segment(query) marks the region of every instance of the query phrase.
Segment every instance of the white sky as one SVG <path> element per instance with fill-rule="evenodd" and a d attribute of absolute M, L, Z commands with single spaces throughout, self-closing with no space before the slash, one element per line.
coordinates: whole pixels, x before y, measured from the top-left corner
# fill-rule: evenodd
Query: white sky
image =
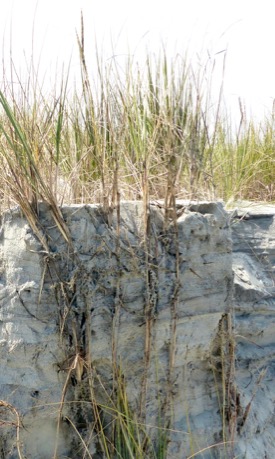
<path fill-rule="evenodd" d="M 0 31 L 3 44 L 1 53 L 9 62 L 10 44 L 11 39 L 12 57 L 17 68 L 23 68 L 25 61 L 29 62 L 32 54 L 32 33 L 34 27 L 34 56 L 37 63 L 40 55 L 40 70 L 43 75 L 46 69 L 48 80 L 53 79 L 57 61 L 60 68 L 63 61 L 67 65 L 72 54 L 71 70 L 77 72 L 79 68 L 75 32 L 79 28 L 81 8 L 84 14 L 86 38 L 86 54 L 94 53 L 95 35 L 99 46 L 103 45 L 106 58 L 112 55 L 110 43 L 112 38 L 116 54 L 134 53 L 139 57 L 147 47 L 152 51 L 158 52 L 162 40 L 166 43 L 167 49 L 184 53 L 187 47 L 191 55 L 195 50 L 208 49 L 212 56 L 227 47 L 226 77 L 224 90 L 228 107 L 236 107 L 236 102 L 240 96 L 256 115 L 261 116 L 265 109 L 271 110 L 275 92 L 275 61 L 274 54 L 275 32 L 274 22 L 275 4 L 273 0 L 198 0 L 0 0 Z M 223 54 L 216 54 L 217 65 L 222 62 Z"/>

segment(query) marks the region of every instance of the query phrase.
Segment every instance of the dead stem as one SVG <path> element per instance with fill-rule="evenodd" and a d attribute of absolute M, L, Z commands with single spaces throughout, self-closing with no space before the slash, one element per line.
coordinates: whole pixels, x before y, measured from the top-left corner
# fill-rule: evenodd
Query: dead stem
<path fill-rule="evenodd" d="M 10 411 L 16 418 L 16 422 L 11 424 L 16 426 L 16 444 L 19 457 L 19 459 L 25 459 L 25 458 L 21 450 L 20 432 L 21 424 L 19 414 L 17 410 L 12 405 L 5 401 L 1 400 L 0 401 L 0 407 L 2 407 Z M 5 421 L 0 421 L 4 424 L 7 422 Z"/>

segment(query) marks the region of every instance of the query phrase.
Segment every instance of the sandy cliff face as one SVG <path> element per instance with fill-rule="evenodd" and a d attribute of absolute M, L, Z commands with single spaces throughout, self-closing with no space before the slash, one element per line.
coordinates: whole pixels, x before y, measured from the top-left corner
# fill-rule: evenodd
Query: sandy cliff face
<path fill-rule="evenodd" d="M 168 443 L 166 457 L 184 459 L 203 448 L 226 440 L 235 442 L 220 447 L 216 446 L 195 457 L 233 457 L 234 451 L 248 458 L 273 456 L 272 435 L 274 389 L 272 385 L 273 339 L 272 273 L 273 267 L 273 215 L 232 219 L 219 203 L 179 204 L 177 217 L 165 221 L 161 206 L 151 205 L 149 218 L 145 220 L 142 203 L 128 202 L 107 215 L 99 207 L 90 205 L 63 207 L 62 213 L 71 235 L 69 245 L 62 237 L 47 206 L 40 206 L 40 222 L 47 236 L 50 252 L 46 253 L 17 208 L 2 215 L 0 247 L 1 254 L 0 301 L 0 409 L 1 417 L 0 458 L 17 458 L 19 453 L 26 458 L 38 459 L 56 457 L 61 458 L 104 457 L 95 414 L 95 399 L 107 434 L 111 435 L 116 416 L 105 408 L 117 395 L 123 383 L 133 417 L 145 425 L 152 441 L 143 457 L 149 457 L 157 448 L 159 431 L 166 429 Z M 233 266 L 235 278 L 235 317 L 232 299 L 233 285 L 231 227 L 233 232 Z"/>
<path fill-rule="evenodd" d="M 240 397 L 241 416 L 239 417 L 238 434 L 236 438 L 238 447 L 245 458 L 271 458 L 275 456 L 274 440 L 275 436 L 274 411 L 275 391 L 274 387 L 275 365 L 275 238 L 275 206 L 251 205 L 239 209 L 232 223 L 234 287 L 235 331 L 236 341 L 236 382 Z"/>

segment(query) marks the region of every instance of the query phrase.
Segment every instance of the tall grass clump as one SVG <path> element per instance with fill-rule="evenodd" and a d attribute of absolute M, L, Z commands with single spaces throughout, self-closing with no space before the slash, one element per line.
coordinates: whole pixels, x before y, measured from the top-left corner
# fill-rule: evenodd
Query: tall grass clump
<path fill-rule="evenodd" d="M 117 198 L 118 189 L 122 198 L 140 199 L 143 194 L 143 176 L 146 169 L 148 190 L 152 199 L 163 198 L 171 191 L 171 183 L 177 197 L 190 197 L 213 196 L 214 183 L 212 159 L 213 139 L 210 135 L 217 123 L 204 87 L 208 66 L 196 73 L 187 57 L 178 55 L 173 59 L 168 58 L 164 48 L 158 56 L 147 55 L 143 63 L 137 63 L 129 56 L 123 71 L 114 58 L 104 63 L 97 52 L 96 58 L 97 66 L 96 74 L 91 79 L 86 61 L 84 42 L 83 22 L 78 39 L 82 88 L 68 91 L 69 71 L 64 72 L 60 86 L 44 92 L 32 65 L 27 85 L 19 81 L 19 91 L 6 81 L 0 94 L 1 163 L 4 173 L 2 179 L 2 197 L 9 201 L 22 202 L 25 198 L 35 206 L 35 201 L 46 200 L 52 195 L 60 202 L 100 202 L 109 205 Z M 14 68 L 13 79 L 18 74 Z"/>
<path fill-rule="evenodd" d="M 49 193 L 60 202 L 100 202 L 110 206 L 119 196 L 126 199 L 141 199 L 143 195 L 143 178 L 145 169 L 150 199 L 163 199 L 172 192 L 176 198 L 216 198 L 273 199 L 274 163 L 274 115 L 258 124 L 246 121 L 240 104 L 241 121 L 238 129 L 233 129 L 228 121 L 230 117 L 224 105 L 222 92 L 225 69 L 220 72 L 220 90 L 214 99 L 211 84 L 215 70 L 215 60 L 208 59 L 204 65 L 200 61 L 197 66 L 185 55 L 177 55 L 173 58 L 168 57 L 163 47 L 158 56 L 147 53 L 143 62 L 136 62 L 134 57 L 125 58 L 124 64 L 118 64 L 116 57 L 105 61 L 96 50 L 96 71 L 91 75 L 86 59 L 85 51 L 83 19 L 80 33 L 77 37 L 80 61 L 81 86 L 74 89 L 69 85 L 70 68 L 64 72 L 59 86 L 44 91 L 33 64 L 29 68 L 28 84 L 22 84 L 12 61 L 12 79 L 18 79 L 17 85 L 9 83 L 4 71 L 4 83 L 0 95 L 1 160 L 3 173 L 1 184 L 2 200 L 19 202 L 21 193 L 34 205 L 36 200 L 49 200 Z"/>
<path fill-rule="evenodd" d="M 231 199 L 242 199 L 266 201 L 274 201 L 274 180 L 275 176 L 274 161 L 275 134 L 274 125 L 274 114 L 258 123 L 252 120 L 248 122 L 244 120 L 240 123 L 238 133 L 230 132 L 226 126 L 219 125 L 218 141 L 214 150 L 215 175 L 220 176 L 224 181 L 216 180 L 217 188 L 217 195 L 226 200 Z"/>

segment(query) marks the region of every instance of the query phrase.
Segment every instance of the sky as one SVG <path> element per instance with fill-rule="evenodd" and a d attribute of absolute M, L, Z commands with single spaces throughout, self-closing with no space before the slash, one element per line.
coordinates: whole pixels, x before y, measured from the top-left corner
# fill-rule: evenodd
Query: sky
<path fill-rule="evenodd" d="M 188 51 L 193 61 L 198 61 L 198 55 L 208 55 L 216 61 L 217 72 L 221 73 L 224 51 L 226 49 L 226 66 L 224 82 L 224 94 L 227 105 L 237 117 L 239 98 L 245 103 L 248 112 L 252 111 L 255 117 L 259 118 L 271 112 L 273 100 L 275 96 L 275 67 L 274 50 L 275 36 L 273 0 L 252 1 L 248 0 L 67 0 L 0 0 L 1 9 L 0 26 L 0 35 L 2 42 L 0 57 L 6 69 L 11 55 L 17 70 L 26 68 L 33 58 L 42 75 L 46 75 L 46 81 L 50 84 L 55 80 L 57 72 L 61 72 L 62 64 L 66 67 L 71 59 L 71 73 L 79 74 L 76 32 L 80 30 L 80 13 L 83 12 L 85 27 L 85 46 L 87 55 L 94 55 L 95 39 L 106 60 L 111 58 L 114 53 L 118 58 L 130 52 L 140 59 L 147 50 L 158 53 L 163 42 L 171 55 Z"/>

